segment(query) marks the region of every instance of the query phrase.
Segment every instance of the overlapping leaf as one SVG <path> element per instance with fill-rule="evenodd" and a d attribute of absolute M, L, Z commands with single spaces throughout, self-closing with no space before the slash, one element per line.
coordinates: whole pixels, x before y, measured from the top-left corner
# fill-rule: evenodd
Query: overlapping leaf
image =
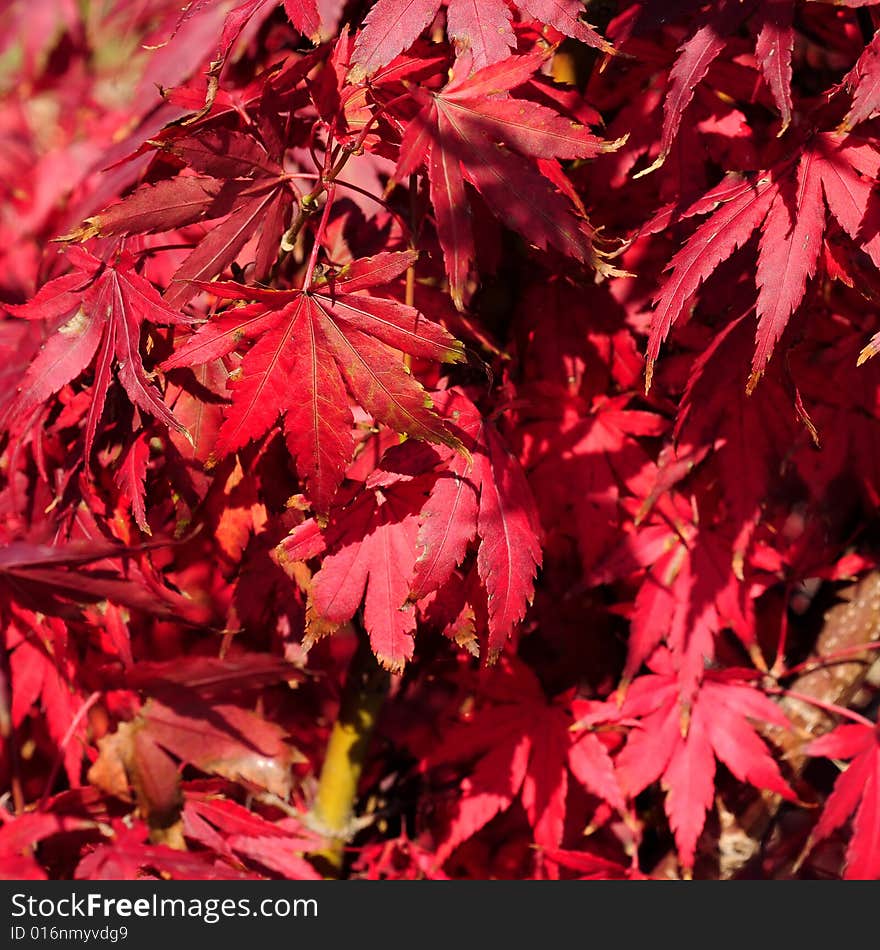
<path fill-rule="evenodd" d="M 283 144 L 277 141 L 273 156 L 256 136 L 221 128 L 203 132 L 197 137 L 173 135 L 160 143 L 163 149 L 197 173 L 197 177 L 185 175 L 146 184 L 97 215 L 91 217 L 66 239 L 84 240 L 91 237 L 148 233 L 223 218 L 211 226 L 174 274 L 164 297 L 170 306 L 182 306 L 197 290 L 197 281 L 213 278 L 235 259 L 246 243 L 258 233 L 254 273 L 257 280 L 265 279 L 279 252 L 281 237 L 290 222 L 296 192 L 282 165 Z"/>
<path fill-rule="evenodd" d="M 413 579 L 418 515 L 425 493 L 424 484 L 407 482 L 381 490 L 361 494 L 353 504 L 336 512 L 325 537 L 320 536 L 316 522 L 311 520 L 297 527 L 278 547 L 277 558 L 282 567 L 326 552 L 309 588 L 309 617 L 307 623 L 307 636 L 312 642 L 352 619 L 363 603 L 363 618 L 373 651 L 384 667 L 399 673 L 414 653 L 415 608 L 407 599 Z"/>
<path fill-rule="evenodd" d="M 216 295 L 229 300 L 255 300 L 251 305 L 227 311 L 200 329 L 165 365 L 165 369 L 203 363 L 231 352 L 243 338 L 255 341 L 243 361 L 240 376 L 231 383 L 233 397 L 214 452 L 221 457 L 264 435 L 282 414 L 287 443 L 317 507 L 326 510 L 353 452 L 348 393 L 379 422 L 410 436 L 456 447 L 457 440 L 433 413 L 427 394 L 406 370 L 397 351 L 443 362 L 463 360 L 463 348 L 444 329 L 397 301 L 370 296 L 362 291 L 395 278 L 415 260 L 415 254 L 399 252 L 361 261 L 331 285 L 296 291 L 263 290 L 229 282 L 202 285 Z"/>
<path fill-rule="evenodd" d="M 521 467 L 497 431 L 463 392 L 452 389 L 437 394 L 436 405 L 442 416 L 450 421 L 468 454 L 439 450 L 444 463 L 420 514 L 415 569 L 411 584 L 411 599 L 417 601 L 444 586 L 461 563 L 474 539 L 478 537 L 477 571 L 488 600 L 489 654 L 494 657 L 523 616 L 534 592 L 534 578 L 542 560 L 539 523 L 535 503 Z M 407 468 L 407 460 L 390 455 L 384 463 L 392 469 Z"/>
<path fill-rule="evenodd" d="M 757 279 L 759 286 L 757 348 L 753 359 L 750 389 L 755 385 L 789 319 L 802 300 L 808 278 L 814 273 L 826 223 L 825 203 L 844 231 L 866 251 L 875 264 L 880 264 L 880 239 L 875 231 L 877 210 L 871 200 L 873 179 L 880 161 L 872 147 L 832 134 L 820 134 L 805 144 L 795 169 L 786 161 L 753 180 L 748 180 L 731 189 L 727 182 L 705 197 L 724 202 L 699 227 L 667 265 L 670 275 L 656 295 L 648 351 L 648 386 L 661 345 L 705 279 L 738 248 L 746 244 L 756 229 L 764 224 L 759 250 Z M 692 213 L 704 213 L 711 206 L 702 198 Z"/>
<path fill-rule="evenodd" d="M 410 46 L 435 18 L 442 5 L 441 0 L 377 0 L 369 11 L 356 42 L 353 59 L 356 77 L 372 74 Z M 449 0 L 447 7 L 446 31 L 460 52 L 468 52 L 473 59 L 474 68 L 479 69 L 504 59 L 517 46 L 510 9 L 505 0 Z M 517 0 L 516 6 L 523 16 L 548 24 L 563 33 L 591 46 L 609 52 L 612 47 L 581 18 L 582 6 L 577 0 Z"/>
<path fill-rule="evenodd" d="M 790 125 L 792 114 L 792 53 L 794 42 L 794 0 L 770 0 L 760 3 L 723 0 L 708 7 L 698 19 L 696 28 L 678 49 L 676 59 L 669 72 L 667 91 L 664 100 L 664 118 L 658 158 L 638 175 L 645 175 L 659 168 L 669 156 L 686 111 L 693 99 L 697 88 L 744 21 L 754 13 L 756 17 L 757 40 L 755 58 L 782 117 L 782 132 Z"/>
<path fill-rule="evenodd" d="M 733 671 L 720 674 L 708 673 L 691 705 L 681 705 L 678 679 L 668 658 L 659 655 L 654 662 L 655 673 L 638 678 L 629 690 L 622 713 L 640 718 L 640 727 L 632 731 L 617 761 L 621 783 L 627 794 L 635 795 L 660 778 L 666 794 L 665 805 L 683 865 L 692 868 L 698 839 L 714 794 L 715 759 L 721 761 L 739 781 L 772 791 L 792 801 L 796 796 L 782 776 L 777 764 L 749 721 L 770 723 L 784 729 L 789 724 L 777 705 Z"/>
<path fill-rule="evenodd" d="M 217 47 L 213 68 L 216 73 L 224 63 L 237 39 L 252 18 L 259 14 L 268 15 L 279 5 L 279 0 L 245 0 L 236 5 L 227 13 Z M 312 40 L 317 41 L 322 38 L 322 26 L 316 0 L 282 0 L 285 12 L 295 28 Z M 210 7 L 218 5 L 218 0 L 193 0 L 184 7 L 175 29 L 175 33 L 189 20 Z"/>
<path fill-rule="evenodd" d="M 134 270 L 135 259 L 124 253 L 112 264 L 103 263 L 82 249 L 73 248 L 68 252 L 76 271 L 45 284 L 29 304 L 9 308 L 17 316 L 46 323 L 47 340 L 27 370 L 0 421 L 4 429 L 17 428 L 32 418 L 35 410 L 94 363 L 93 399 L 88 409 L 85 430 L 85 456 L 88 462 L 114 374 L 134 405 L 172 428 L 185 433 L 184 426 L 175 418 L 144 370 L 140 347 L 144 324 L 180 324 L 185 319 L 163 302 L 154 288 Z"/>
<path fill-rule="evenodd" d="M 819 843 L 852 818 L 852 835 L 848 850 L 845 876 L 849 879 L 862 879 L 875 880 L 880 876 L 880 733 L 875 725 L 845 724 L 809 744 L 807 751 L 810 755 L 852 760 L 837 780 L 833 791 L 826 802 L 820 820 L 812 832 L 811 841 Z"/>
<path fill-rule="evenodd" d="M 562 703 L 549 703 L 529 670 L 515 663 L 512 668 L 500 670 L 484 704 L 469 722 L 453 724 L 447 730 L 443 742 L 429 754 L 425 765 L 433 768 L 454 763 L 474 764 L 466 777 L 446 834 L 436 854 L 441 863 L 464 841 L 475 834 L 519 797 L 533 829 L 536 843 L 546 850 L 558 848 L 562 839 L 570 772 L 594 795 L 623 812 L 625 805 L 608 752 L 590 732 L 575 738 L 570 731 L 571 720 Z"/>
<path fill-rule="evenodd" d="M 475 187 L 496 217 L 521 233 L 528 242 L 542 249 L 552 247 L 577 260 L 599 263 L 592 241 L 592 230 L 568 198 L 559 192 L 550 169 L 557 159 L 594 157 L 616 146 L 592 135 L 587 129 L 543 105 L 503 95 L 530 79 L 544 57 L 534 55 L 508 58 L 466 77 L 461 69 L 438 94 L 417 93 L 422 109 L 409 123 L 401 145 L 396 177 L 402 181 L 424 164 L 427 168 L 438 235 L 442 247 L 453 300 L 460 309 L 467 298 L 469 273 L 476 254 L 465 182 Z"/>

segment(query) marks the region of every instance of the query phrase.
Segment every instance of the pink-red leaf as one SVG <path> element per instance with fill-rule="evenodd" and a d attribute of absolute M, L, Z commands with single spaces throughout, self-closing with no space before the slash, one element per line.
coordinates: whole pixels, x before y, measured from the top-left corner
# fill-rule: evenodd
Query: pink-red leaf
<path fill-rule="evenodd" d="M 794 41 L 793 19 L 795 5 L 789 0 L 765 0 L 760 5 L 761 25 L 755 51 L 756 58 L 782 117 L 782 133 L 791 123 L 793 105 L 791 92 L 792 70 L 792 56 Z"/>
<path fill-rule="evenodd" d="M 364 289 L 397 274 L 412 262 L 411 255 L 387 255 L 357 265 L 348 278 L 343 274 L 339 282 L 342 293 L 320 287 L 312 292 L 262 290 L 228 282 L 201 285 L 225 299 L 255 299 L 255 305 L 229 311 L 203 328 L 165 365 L 169 368 L 214 359 L 231 351 L 243 337 L 257 338 L 244 358 L 240 376 L 231 382 L 233 401 L 220 432 L 216 453 L 223 456 L 264 435 L 280 415 L 284 415 L 287 442 L 317 508 L 326 512 L 353 449 L 347 392 L 379 421 L 409 436 L 454 446 L 457 442 L 432 411 L 427 394 L 402 365 L 396 350 L 440 361 L 461 361 L 464 349 L 447 332 L 404 304 L 367 295 Z"/>
<path fill-rule="evenodd" d="M 801 158 L 795 181 L 787 177 L 783 182 L 768 212 L 761 236 L 756 280 L 759 289 L 757 310 L 758 314 L 757 344 L 752 367 L 753 379 L 761 374 L 792 313 L 796 310 L 804 296 L 807 280 L 814 277 L 825 223 L 825 209 L 823 201 L 820 168 L 811 149 L 806 149 Z"/>
<path fill-rule="evenodd" d="M 880 733 L 877 728 L 866 725 L 845 724 L 813 742 L 806 748 L 809 755 L 853 759 L 836 781 L 833 791 L 826 802 L 821 817 L 812 834 L 813 842 L 821 841 L 853 817 L 852 834 L 848 850 L 845 876 L 849 879 L 863 879 L 876 880 L 880 875 Z"/>

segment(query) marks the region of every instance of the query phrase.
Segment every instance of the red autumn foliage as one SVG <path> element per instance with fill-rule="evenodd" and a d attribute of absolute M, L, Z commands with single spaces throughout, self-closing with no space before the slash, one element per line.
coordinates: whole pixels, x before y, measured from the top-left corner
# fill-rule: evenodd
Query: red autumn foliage
<path fill-rule="evenodd" d="M 333 835 L 345 837 L 343 876 L 369 878 L 880 878 L 880 767 L 875 624 L 849 631 L 837 654 L 818 649 L 826 610 L 880 570 L 880 309 L 880 4 L 861 0 L 283 0 L 110 3 L 16 0 L 0 4 L 0 820 L 0 876 L 11 878 L 320 878 Z M 321 821 L 321 771 L 332 725 L 366 656 L 392 673 L 347 827 Z M 823 692 L 801 686 L 806 672 L 841 668 Z"/>

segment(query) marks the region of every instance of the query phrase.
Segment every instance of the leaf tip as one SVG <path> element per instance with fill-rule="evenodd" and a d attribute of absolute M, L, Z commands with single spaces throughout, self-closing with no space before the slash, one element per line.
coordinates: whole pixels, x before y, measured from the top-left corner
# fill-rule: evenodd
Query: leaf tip
<path fill-rule="evenodd" d="M 754 643 L 749 646 L 748 651 L 750 657 L 755 667 L 763 674 L 769 674 L 769 669 L 765 659 L 758 643 Z"/>
<path fill-rule="evenodd" d="M 78 227 L 68 233 L 51 239 L 51 243 L 81 243 L 92 238 L 100 235 L 100 218 L 96 216 L 87 219 Z"/>
<path fill-rule="evenodd" d="M 661 152 L 653 163 L 649 166 L 633 174 L 633 180 L 637 180 L 650 174 L 662 167 L 668 157 L 668 153 Z"/>
<path fill-rule="evenodd" d="M 607 140 L 602 143 L 601 150 L 604 153 L 610 153 L 616 151 L 626 144 L 626 143 L 630 137 L 631 132 L 627 132 L 619 138 L 612 140 Z"/>
<path fill-rule="evenodd" d="M 393 659 L 380 653 L 374 651 L 377 660 L 380 666 L 393 675 L 402 675 L 405 665 L 405 660 L 401 659 Z"/>
<path fill-rule="evenodd" d="M 876 342 L 872 340 L 860 351 L 856 364 L 857 367 L 863 365 L 865 362 L 876 354 L 880 348 L 878 345 L 880 341 Z"/>

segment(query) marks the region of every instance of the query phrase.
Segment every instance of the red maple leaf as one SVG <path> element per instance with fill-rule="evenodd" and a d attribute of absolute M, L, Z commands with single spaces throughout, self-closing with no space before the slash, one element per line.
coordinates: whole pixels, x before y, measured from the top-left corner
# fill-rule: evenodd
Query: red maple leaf
<path fill-rule="evenodd" d="M 170 230 L 197 223 L 221 220 L 209 228 L 177 269 L 164 296 L 170 306 L 182 306 L 198 291 L 198 281 L 216 277 L 233 261 L 251 237 L 259 233 L 254 264 L 254 279 L 263 280 L 277 259 L 283 234 L 289 225 L 298 191 L 283 167 L 283 131 L 265 116 L 261 124 L 262 136 L 221 128 L 201 131 L 198 137 L 180 134 L 180 129 L 173 125 L 153 144 L 197 173 L 144 184 L 129 195 L 90 218 L 64 240 L 86 240 L 93 237 L 151 233 Z M 272 144 L 264 145 L 261 137 Z"/>
<path fill-rule="evenodd" d="M 684 697 L 697 688 L 706 666 L 714 659 L 716 638 L 726 628 L 731 628 L 748 650 L 757 656 L 754 618 L 749 584 L 737 578 L 733 570 L 730 541 L 708 526 L 695 524 L 686 517 L 689 512 L 687 504 L 679 499 L 678 510 L 670 506 L 660 524 L 646 524 L 625 541 L 606 561 L 599 576 L 606 581 L 625 574 L 641 559 L 649 566 L 641 582 L 632 607 L 631 632 L 622 679 L 628 683 L 663 641 L 669 647 Z"/>
<path fill-rule="evenodd" d="M 823 756 L 836 759 L 851 759 L 850 763 L 837 779 L 833 790 L 826 802 L 821 816 L 811 835 L 811 842 L 816 843 L 826 838 L 852 817 L 852 836 L 847 852 L 845 878 L 859 880 L 864 879 L 875 880 L 880 878 L 880 731 L 876 725 L 862 724 L 844 724 L 809 744 L 805 751 L 812 756 Z"/>
<path fill-rule="evenodd" d="M 825 227 L 825 203 L 846 233 L 862 247 L 880 267 L 880 238 L 872 228 L 877 212 L 871 202 L 872 182 L 880 166 L 880 160 L 873 148 L 831 132 L 815 135 L 798 154 L 796 167 L 787 160 L 756 178 L 733 186 L 725 180 L 683 215 L 704 214 L 720 201 L 722 205 L 700 226 L 666 266 L 671 273 L 656 295 L 648 351 L 648 387 L 660 346 L 704 280 L 739 247 L 745 244 L 757 228 L 763 226 L 758 255 L 757 283 L 759 288 L 757 341 L 748 388 L 753 390 L 794 310 L 801 304 L 808 279 L 814 274 Z"/>
<path fill-rule="evenodd" d="M 243 859 L 282 876 L 286 879 L 303 880 L 319 879 L 320 876 L 302 854 L 318 850 L 324 843 L 320 836 L 310 831 L 291 817 L 273 823 L 225 797 L 187 790 L 182 815 L 185 836 L 236 865 Z"/>
<path fill-rule="evenodd" d="M 708 670 L 696 695 L 688 705 L 682 705 L 679 680 L 670 655 L 659 652 L 650 663 L 654 673 L 637 678 L 629 689 L 622 710 L 624 716 L 639 718 L 639 727 L 631 731 L 626 744 L 616 761 L 621 784 L 628 795 L 635 796 L 659 778 L 666 793 L 665 806 L 683 865 L 693 867 L 696 845 L 714 794 L 715 759 L 721 761 L 739 781 L 772 791 L 792 801 L 797 798 L 781 774 L 778 766 L 748 720 L 768 723 L 788 729 L 788 722 L 780 708 L 733 669 L 718 673 Z"/>
<path fill-rule="evenodd" d="M 165 618 L 173 617 L 204 621 L 202 611 L 190 601 L 162 584 L 145 564 L 143 569 L 129 560 L 139 549 L 125 547 L 120 544 L 96 539 L 73 541 L 65 545 L 59 540 L 53 545 L 15 538 L 0 547 L 0 595 L 29 610 L 66 617 L 76 614 L 71 605 L 97 603 L 104 600 Z M 122 566 L 119 559 L 127 560 Z"/>
<path fill-rule="evenodd" d="M 267 17 L 279 4 L 279 0 L 245 0 L 236 5 L 227 13 L 212 66 L 212 71 L 217 73 L 224 63 L 233 45 L 249 22 L 256 14 L 262 13 Z M 323 34 L 321 21 L 316 0 L 281 0 L 288 17 L 295 28 L 309 38 L 317 42 L 322 38 Z M 220 0 L 192 0 L 184 8 L 173 33 L 176 34 L 187 21 L 212 6 L 217 6 Z"/>
<path fill-rule="evenodd" d="M 352 79 L 372 74 L 410 46 L 434 19 L 442 5 L 442 0 L 377 0 L 367 15 L 357 38 L 352 63 L 355 68 Z M 460 53 L 467 52 L 472 58 L 474 68 L 480 69 L 506 58 L 516 46 L 516 38 L 512 25 L 511 11 L 505 0 L 447 0 L 446 31 Z M 516 5 L 524 16 L 547 24 L 567 35 L 596 48 L 611 52 L 613 48 L 579 17 L 583 9 L 579 0 L 517 0 Z"/>
<path fill-rule="evenodd" d="M 484 700 L 468 722 L 448 725 L 441 744 L 428 755 L 423 765 L 428 769 L 450 764 L 475 763 L 462 782 L 460 794 L 447 831 L 435 854 L 441 865 L 459 845 L 520 798 L 537 842 L 543 849 L 557 849 L 562 841 L 569 771 L 590 793 L 622 813 L 626 807 L 609 753 L 594 733 L 586 731 L 576 734 L 571 732 L 572 721 L 563 696 L 558 702 L 549 702 L 530 669 L 517 662 L 501 666 L 484 684 Z"/>
<path fill-rule="evenodd" d="M 69 248 L 68 256 L 76 271 L 48 282 L 28 304 L 7 307 L 18 317 L 45 322 L 48 336 L 37 357 L 31 362 L 0 420 L 0 428 L 17 428 L 30 421 L 46 401 L 79 376 L 96 360 L 91 402 L 86 417 L 84 451 L 88 466 L 96 432 L 104 409 L 115 366 L 116 377 L 133 404 L 175 430 L 186 433 L 184 426 L 176 419 L 145 372 L 140 350 L 143 324 L 180 324 L 188 321 L 162 301 L 154 287 L 134 270 L 135 260 L 129 253 L 121 253 L 113 264 L 105 263 L 80 248 Z"/>
<path fill-rule="evenodd" d="M 762 3 L 722 0 L 707 8 L 697 21 L 697 28 L 679 47 L 675 61 L 669 72 L 668 86 L 663 104 L 664 118 L 658 156 L 651 166 L 638 173 L 637 177 L 653 172 L 665 162 L 671 151 L 687 108 L 693 99 L 697 88 L 745 20 L 755 14 L 755 27 L 757 31 L 755 58 L 782 117 L 781 135 L 791 122 L 792 110 L 791 80 L 792 76 L 792 54 L 794 43 L 794 0 L 766 0 Z"/>
<path fill-rule="evenodd" d="M 309 590 L 309 611 L 306 634 L 308 645 L 353 618 L 363 602 L 363 619 L 373 650 L 380 662 L 391 671 L 399 672 L 414 653 L 415 607 L 408 601 L 414 570 L 418 512 L 425 498 L 425 485 L 414 480 L 360 494 L 350 506 L 335 510 L 325 535 L 321 534 L 317 522 L 311 519 L 298 526 L 277 548 L 277 560 L 284 567 L 292 562 L 310 559 L 325 551 L 321 566 L 312 579 Z"/>
<path fill-rule="evenodd" d="M 852 93 L 852 105 L 844 121 L 844 128 L 849 129 L 876 116 L 880 110 L 880 32 L 878 32 L 860 55 L 855 65 L 846 76 L 844 81 L 847 87 Z"/>
<path fill-rule="evenodd" d="M 767 506 L 767 484 L 779 471 L 799 429 L 794 396 L 785 392 L 779 365 L 764 379 L 761 386 L 749 395 L 739 384 L 748 371 L 753 345 L 750 320 L 740 316 L 719 332 L 693 363 L 679 406 L 674 433 L 679 457 L 686 460 L 695 453 L 699 453 L 723 488 L 723 501 L 736 571 L 742 575 L 742 566 L 750 542 Z"/>
<path fill-rule="evenodd" d="M 465 181 L 478 190 L 493 214 L 520 232 L 530 243 L 544 249 L 551 246 L 580 261 L 599 262 L 592 243 L 592 231 L 566 195 L 560 194 L 557 158 L 591 158 L 618 146 L 593 136 L 589 130 L 541 104 L 511 97 L 509 91 L 529 81 L 545 57 L 541 54 L 511 57 L 469 75 L 460 66 L 441 92 L 414 91 L 422 110 L 407 123 L 395 175 L 401 182 L 424 164 L 427 168 L 438 236 L 442 247 L 453 300 L 462 309 L 475 249 Z"/>
<path fill-rule="evenodd" d="M 540 527 L 534 500 L 522 468 L 493 425 L 460 389 L 437 392 L 434 404 L 460 440 L 466 453 L 440 449 L 415 454 L 407 445 L 390 451 L 382 462 L 384 470 L 406 472 L 431 470 L 439 455 L 443 463 L 419 516 L 416 565 L 411 582 L 410 600 L 417 601 L 444 587 L 464 560 L 473 540 L 478 537 L 477 571 L 488 600 L 489 658 L 495 658 L 515 626 L 521 621 L 534 594 L 534 577 L 541 564 Z M 384 476 L 379 472 L 373 482 L 383 484 Z"/>
<path fill-rule="evenodd" d="M 109 829 L 111 842 L 99 844 L 88 852 L 76 867 L 75 880 L 139 880 L 144 879 L 175 880 L 236 880 L 261 879 L 260 875 L 233 867 L 210 854 L 182 852 L 163 845 L 146 843 L 148 829 L 144 823 L 131 828 L 120 822 L 115 822 Z"/>
<path fill-rule="evenodd" d="M 97 827 L 94 823 L 83 818 L 38 811 L 32 811 L 7 820 L 0 826 L 0 861 L 5 877 L 20 880 L 45 880 L 47 875 L 34 856 L 35 847 L 42 842 L 57 835 L 67 836 Z"/>
<path fill-rule="evenodd" d="M 57 750 L 71 786 L 78 787 L 81 783 L 84 738 L 86 725 L 78 715 L 84 700 L 78 688 L 75 655 L 69 631 L 63 620 L 16 610 L 4 633 L 5 648 L 10 654 L 9 663 L 14 691 L 9 715 L 14 728 L 19 728 L 37 703 L 45 716 L 49 734 Z"/>
<path fill-rule="evenodd" d="M 229 310 L 205 325 L 163 365 L 166 369 L 208 362 L 233 351 L 243 339 L 256 340 L 242 361 L 241 372 L 231 383 L 233 398 L 215 447 L 216 456 L 225 455 L 266 434 L 280 414 L 284 416 L 287 444 L 316 507 L 325 512 L 354 450 L 348 393 L 380 422 L 411 437 L 457 446 L 458 441 L 438 418 L 424 389 L 406 370 L 397 351 L 443 362 L 458 362 L 464 358 L 463 347 L 443 329 L 414 310 L 394 300 L 364 294 L 365 289 L 393 280 L 417 259 L 414 252 L 396 252 L 356 262 L 329 284 L 291 291 L 267 290 L 226 281 L 200 285 L 219 297 L 230 300 L 255 300 L 248 306 Z"/>
<path fill-rule="evenodd" d="M 646 497 L 656 476 L 656 467 L 647 449 L 637 440 L 641 437 L 657 437 L 669 427 L 667 421 L 657 414 L 630 408 L 631 396 L 599 397 L 588 407 L 578 398 L 561 399 L 557 389 L 545 387 L 531 395 L 535 415 L 541 417 L 523 427 L 527 438 L 530 475 L 545 524 L 566 523 L 578 543 L 585 575 L 589 577 L 596 566 L 619 543 L 622 524 L 628 516 L 624 502 Z"/>

